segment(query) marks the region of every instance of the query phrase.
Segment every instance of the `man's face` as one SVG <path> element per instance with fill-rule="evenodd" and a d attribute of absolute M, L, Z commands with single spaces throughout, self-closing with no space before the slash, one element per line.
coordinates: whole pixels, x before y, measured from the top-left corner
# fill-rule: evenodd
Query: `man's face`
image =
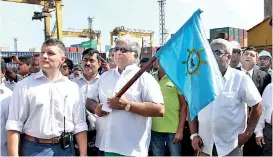
<path fill-rule="evenodd" d="M 82 73 L 80 70 L 74 70 L 74 72 L 73 73 L 75 78 L 79 77 Z"/>
<path fill-rule="evenodd" d="M 258 63 L 258 64 L 261 70 L 265 71 L 270 68 L 271 64 L 271 60 L 270 57 L 266 56 L 261 56 L 260 58 L 259 56 Z"/>
<path fill-rule="evenodd" d="M 25 63 L 21 61 L 20 61 L 18 65 L 18 74 L 22 75 L 23 76 L 29 74 L 30 67 Z"/>
<path fill-rule="evenodd" d="M 241 64 L 246 67 L 255 67 L 253 66 L 257 64 L 257 53 L 255 51 L 251 50 L 246 50 L 242 55 L 241 60 Z"/>
<path fill-rule="evenodd" d="M 67 64 L 68 63 L 63 63 L 61 73 L 62 71 L 63 76 L 69 76 L 70 70 Z"/>
<path fill-rule="evenodd" d="M 214 45 L 211 47 L 217 62 L 220 69 L 226 67 L 228 64 L 229 66 L 229 63 L 231 59 L 231 55 L 226 52 L 225 47 L 224 45 L 216 44 L 218 45 Z"/>
<path fill-rule="evenodd" d="M 85 74 L 89 73 L 93 74 L 97 73 L 99 68 L 101 64 L 96 53 L 95 52 L 92 56 L 87 54 L 83 56 L 82 62 L 81 65 L 82 63 L 83 73 Z"/>
<path fill-rule="evenodd" d="M 237 49 L 233 49 L 231 60 L 231 62 L 235 63 L 240 62 L 241 54 L 241 50 Z"/>
<path fill-rule="evenodd" d="M 113 51 L 110 55 L 110 62 L 109 60 L 110 63 L 109 64 L 111 69 L 116 67 L 115 63 L 114 62 L 114 53 Z"/>
<path fill-rule="evenodd" d="M 60 67 L 64 62 L 66 58 L 67 57 L 63 56 L 65 55 L 60 53 L 60 48 L 58 46 L 54 45 L 47 45 L 43 46 L 41 51 L 39 59 L 40 67 L 44 70 L 59 70 Z"/>
<path fill-rule="evenodd" d="M 36 73 L 40 71 L 39 61 L 39 57 L 33 57 L 33 59 L 32 63 L 30 67 L 30 72 L 32 73 Z"/>
<path fill-rule="evenodd" d="M 132 52 L 131 52 L 130 48 L 124 43 L 118 43 L 116 46 L 114 56 L 114 61 L 116 65 L 117 66 L 121 68 L 123 68 L 134 63 L 135 58 L 134 54 L 136 53 Z"/>

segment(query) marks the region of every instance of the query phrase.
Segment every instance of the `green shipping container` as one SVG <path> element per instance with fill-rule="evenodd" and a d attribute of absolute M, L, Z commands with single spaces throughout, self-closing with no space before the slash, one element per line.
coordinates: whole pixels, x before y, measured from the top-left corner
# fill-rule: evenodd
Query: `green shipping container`
<path fill-rule="evenodd" d="M 239 42 L 239 29 L 237 28 L 233 28 L 233 36 L 235 41 Z"/>
<path fill-rule="evenodd" d="M 210 32 L 210 37 L 211 39 L 215 38 L 216 34 L 219 33 L 227 33 L 228 37 L 231 36 L 233 36 L 233 28 L 229 27 L 225 27 L 223 28 L 219 28 L 211 29 Z"/>
<path fill-rule="evenodd" d="M 90 48 L 97 49 L 97 44 L 96 40 L 88 40 L 90 41 L 86 41 L 81 43 L 81 48 L 82 46 L 85 50 L 86 49 Z"/>

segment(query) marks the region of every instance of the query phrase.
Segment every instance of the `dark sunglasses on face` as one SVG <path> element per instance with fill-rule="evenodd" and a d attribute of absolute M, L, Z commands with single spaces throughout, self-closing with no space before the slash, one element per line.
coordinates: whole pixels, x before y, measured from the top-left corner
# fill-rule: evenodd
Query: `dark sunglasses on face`
<path fill-rule="evenodd" d="M 236 54 L 241 54 L 241 50 L 237 49 L 233 49 L 233 53 Z"/>
<path fill-rule="evenodd" d="M 131 51 L 129 48 L 125 47 L 115 47 L 114 50 L 114 52 L 121 51 L 119 52 L 126 53 Z"/>
<path fill-rule="evenodd" d="M 213 53 L 218 56 L 220 56 L 224 54 L 225 54 L 227 53 L 223 50 L 213 50 Z"/>

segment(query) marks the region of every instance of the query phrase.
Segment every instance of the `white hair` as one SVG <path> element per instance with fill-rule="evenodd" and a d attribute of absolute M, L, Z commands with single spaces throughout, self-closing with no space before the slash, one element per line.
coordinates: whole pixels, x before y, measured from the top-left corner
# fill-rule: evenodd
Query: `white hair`
<path fill-rule="evenodd" d="M 131 52 L 135 52 L 137 54 L 136 56 L 136 60 L 137 62 L 140 54 L 140 46 L 138 42 L 136 42 L 132 36 L 128 34 L 126 34 L 121 36 L 116 40 L 115 44 L 116 42 L 116 46 L 119 43 L 124 43 L 133 51 Z"/>
<path fill-rule="evenodd" d="M 232 47 L 229 41 L 228 41 L 224 39 L 216 39 L 212 41 L 210 45 L 212 46 L 210 47 L 216 46 L 214 45 L 219 45 L 223 46 L 225 51 L 231 55 L 232 55 L 233 48 Z"/>

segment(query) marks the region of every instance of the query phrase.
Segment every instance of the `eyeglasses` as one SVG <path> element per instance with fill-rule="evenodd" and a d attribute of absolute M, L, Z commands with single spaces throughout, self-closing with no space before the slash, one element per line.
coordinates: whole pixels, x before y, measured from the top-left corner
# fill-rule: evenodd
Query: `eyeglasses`
<path fill-rule="evenodd" d="M 233 49 L 233 52 L 231 53 L 236 54 L 241 54 L 241 50 L 237 49 Z"/>
<path fill-rule="evenodd" d="M 224 54 L 228 54 L 223 50 L 213 50 L 213 53 L 218 56 L 220 56 Z"/>
<path fill-rule="evenodd" d="M 113 51 L 114 52 L 121 51 L 119 52 L 126 53 L 131 51 L 131 49 L 127 47 L 115 47 Z"/>

